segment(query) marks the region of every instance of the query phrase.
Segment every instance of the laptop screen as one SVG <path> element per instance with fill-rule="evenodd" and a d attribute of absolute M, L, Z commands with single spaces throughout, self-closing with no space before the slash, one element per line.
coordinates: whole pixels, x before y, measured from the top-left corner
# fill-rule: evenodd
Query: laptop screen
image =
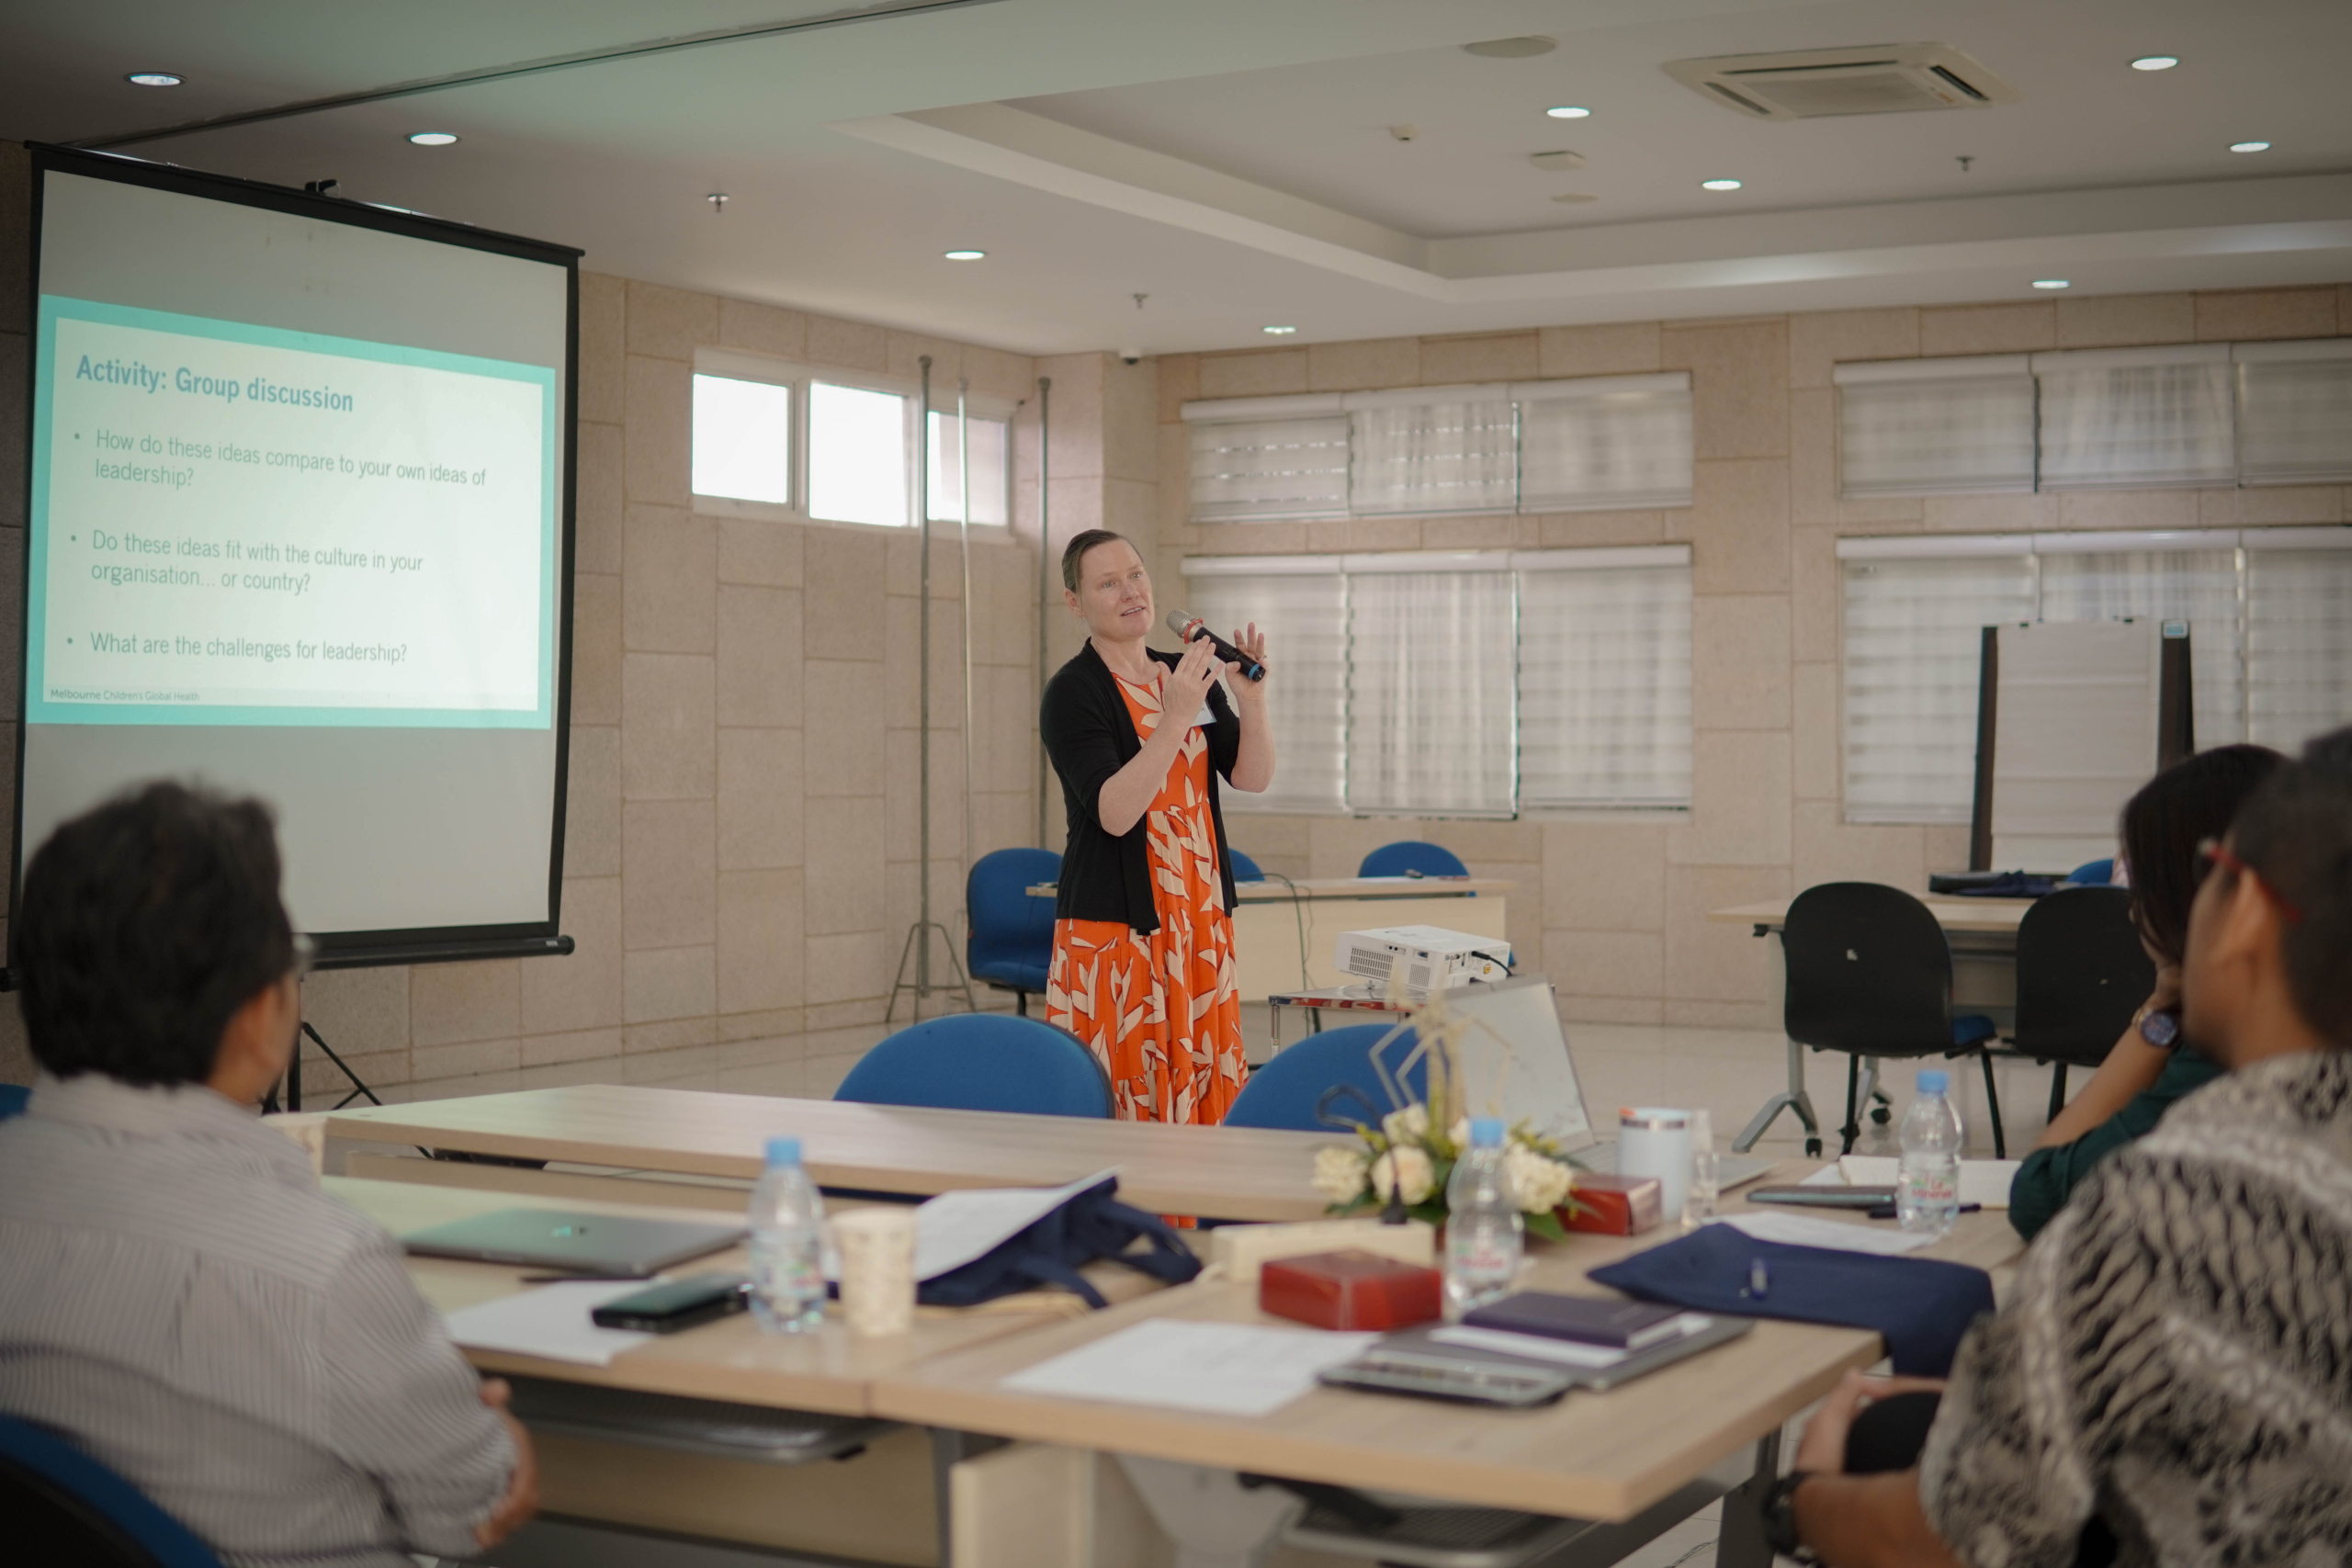
<path fill-rule="evenodd" d="M 1448 1014 L 1476 1021 L 1462 1041 L 1462 1068 L 1472 1111 L 1504 1115 L 1510 1121 L 1528 1120 L 1568 1151 L 1582 1149 L 1595 1142 L 1577 1074 L 1557 1012 L 1553 987 L 1542 976 L 1528 976 L 1491 986 L 1476 985 L 1444 992 L 1442 1000 Z"/>

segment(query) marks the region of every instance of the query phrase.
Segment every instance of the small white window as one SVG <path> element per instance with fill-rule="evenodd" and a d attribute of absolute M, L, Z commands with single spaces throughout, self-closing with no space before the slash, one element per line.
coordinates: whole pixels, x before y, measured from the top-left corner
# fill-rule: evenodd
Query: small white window
<path fill-rule="evenodd" d="M 2330 483 L 2352 479 L 2352 337 L 2305 341 L 2235 344 L 2233 348 L 2238 391 L 2239 482 L 2243 485 Z"/>
<path fill-rule="evenodd" d="M 1426 813 L 1470 817 L 1510 817 L 1517 806 L 1515 586 L 1505 558 L 1486 554 L 1453 561 L 1428 556 L 1349 558 L 1348 802 L 1356 813 Z"/>
<path fill-rule="evenodd" d="M 908 399 L 899 395 L 812 381 L 808 392 L 808 510 L 810 516 L 827 521 L 903 526 L 910 523 Z"/>
<path fill-rule="evenodd" d="M 2035 385 L 2027 355 L 1838 365 L 1832 370 L 1838 398 L 1840 494 L 1850 499 L 1887 496 L 2026 491 L 2034 489 L 2036 469 Z"/>
<path fill-rule="evenodd" d="M 2247 739 L 2289 751 L 2352 720 L 2352 527 L 2312 527 L 2245 530 L 2247 615 L 2245 641 Z M 2207 745 L 2199 715 L 2198 743 Z"/>
<path fill-rule="evenodd" d="M 1346 810 L 1347 617 L 1346 582 L 1337 557 L 1314 558 L 1231 558 L 1186 561 L 1185 607 L 1226 637 L 1254 623 L 1270 638 L 1268 658 L 1280 687 L 1268 705 L 1278 764 L 1273 784 L 1263 795 L 1229 791 L 1223 797 L 1226 811 L 1338 814 Z"/>
<path fill-rule="evenodd" d="M 785 385 L 698 373 L 692 378 L 691 485 L 695 494 L 790 505 L 792 502 L 791 465 L 791 387 Z"/>
<path fill-rule="evenodd" d="M 1692 786 L 1691 573 L 1686 547 L 1525 552 L 1519 557 L 1519 723 L 1522 807 L 1674 807 L 1690 805 Z"/>
<path fill-rule="evenodd" d="M 2046 490 L 2093 486 L 2228 485 L 2236 478 L 2233 412 L 2233 378 L 2227 344 L 2169 347 L 2075 351 L 2031 355 L 2040 398 L 2040 488 Z"/>
<path fill-rule="evenodd" d="M 930 416 L 929 513 L 933 522 L 955 522 L 960 519 L 966 479 L 958 449 L 962 427 L 968 425 L 972 448 L 969 487 L 973 525 L 1003 525 L 1009 521 L 1010 423 L 1004 420 L 974 416 L 960 421 L 954 412 L 934 411 Z"/>

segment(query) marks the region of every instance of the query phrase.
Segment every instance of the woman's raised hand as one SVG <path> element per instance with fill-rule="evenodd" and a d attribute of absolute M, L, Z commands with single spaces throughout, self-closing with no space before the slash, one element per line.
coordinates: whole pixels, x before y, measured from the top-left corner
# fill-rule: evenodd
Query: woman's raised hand
<path fill-rule="evenodd" d="M 1176 666 L 1164 676 L 1161 685 L 1162 718 L 1173 717 L 1179 725 L 1178 734 L 1187 729 L 1225 668 L 1216 660 L 1212 644 L 1205 638 L 1189 643 Z"/>

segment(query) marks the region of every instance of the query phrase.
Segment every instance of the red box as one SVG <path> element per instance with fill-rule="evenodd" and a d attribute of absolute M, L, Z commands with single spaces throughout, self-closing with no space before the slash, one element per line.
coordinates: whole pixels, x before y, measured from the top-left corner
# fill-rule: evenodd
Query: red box
<path fill-rule="evenodd" d="M 1429 1321 L 1442 1316 L 1442 1275 L 1436 1269 L 1408 1264 L 1365 1251 L 1351 1249 L 1269 1260 L 1261 1267 L 1260 1309 L 1330 1330 L 1385 1330 Z"/>
<path fill-rule="evenodd" d="M 1572 1201 L 1582 1207 L 1579 1213 L 1564 1206 L 1558 1213 L 1565 1228 L 1570 1231 L 1619 1235 L 1639 1235 L 1657 1226 L 1662 1219 L 1662 1184 L 1654 1177 L 1631 1177 L 1577 1171 L 1574 1179 Z"/>

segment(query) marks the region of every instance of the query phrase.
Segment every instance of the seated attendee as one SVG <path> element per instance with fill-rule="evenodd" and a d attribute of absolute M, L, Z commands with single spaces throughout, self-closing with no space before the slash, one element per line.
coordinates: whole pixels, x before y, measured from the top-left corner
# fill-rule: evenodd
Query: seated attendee
<path fill-rule="evenodd" d="M 323 1192 L 303 1149 L 257 1119 L 254 1108 L 287 1068 L 300 1018 L 300 951 L 280 900 L 280 862 L 266 808 L 158 783 L 61 826 L 26 868 L 14 936 L 16 981 L 39 1077 L 28 1111 L 0 1128 L 0 1412 L 45 1425 L 120 1473 L 236 1565 L 413 1568 L 409 1551 L 466 1557 L 506 1535 L 536 1505 L 528 1437 L 503 1411 L 504 1385 L 480 1383 L 406 1274 L 397 1242 Z"/>
<path fill-rule="evenodd" d="M 1767 1500 L 1767 1525 L 1837 1565 L 1912 1562 L 2018 1568 L 2099 1560 L 2170 1564 L 2340 1563 L 2352 1542 L 2352 775 L 2291 763 L 2257 790 L 2223 841 L 2205 846 L 2209 872 L 2194 900 L 2181 977 L 2187 1032 L 2231 1075 L 2177 1104 L 2156 1130 L 2104 1160 L 2029 1250 L 2007 1304 L 1965 1338 L 1917 1467 L 1876 1475 L 1845 1474 L 1856 1409 L 1891 1386 L 1849 1378 L 1808 1430 L 1793 1472 Z"/>
<path fill-rule="evenodd" d="M 2232 745 L 2203 752 L 2160 773 L 2131 798 L 2120 817 L 2122 860 L 2129 873 L 2133 921 L 2157 970 L 2155 987 L 2099 1067 L 2043 1134 L 2014 1179 L 2008 1213 L 2012 1225 L 2030 1241 L 2057 1212 L 2075 1187 L 2101 1159 L 2153 1129 L 2171 1104 L 2219 1076 L 2222 1068 L 2199 1052 L 2178 1027 L 2179 965 L 2199 866 L 2198 845 L 2224 832 L 2245 801 L 2285 760 L 2277 752 L 2257 745 Z"/>

